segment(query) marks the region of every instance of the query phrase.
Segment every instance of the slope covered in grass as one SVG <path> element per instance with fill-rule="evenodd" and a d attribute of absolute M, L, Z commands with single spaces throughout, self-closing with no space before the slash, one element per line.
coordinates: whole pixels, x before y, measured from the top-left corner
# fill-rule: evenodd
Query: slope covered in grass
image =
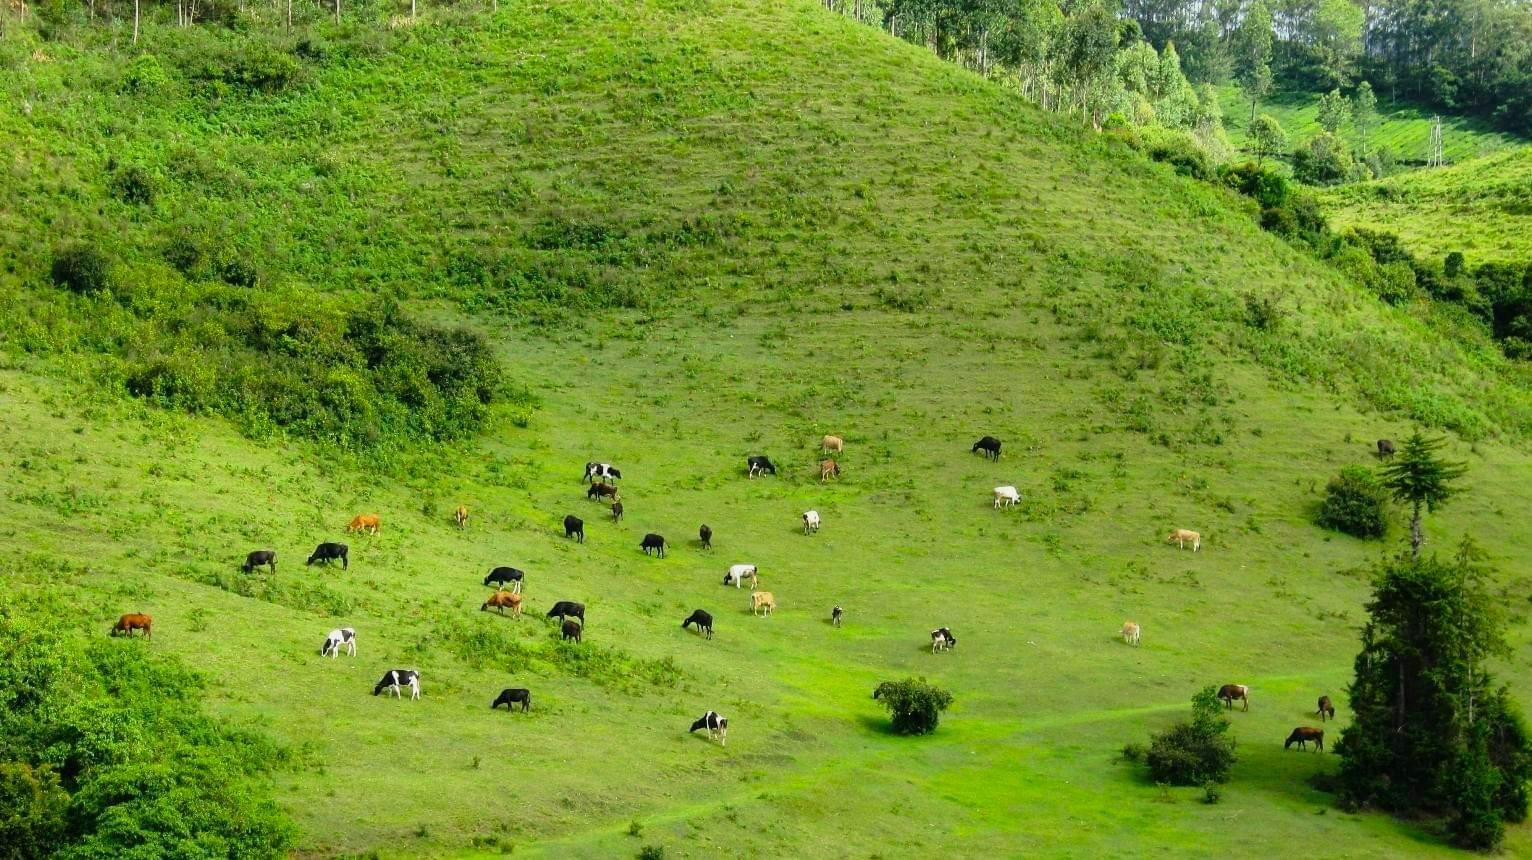
<path fill-rule="evenodd" d="M 1267 845 L 1323 844 L 1336 855 L 1448 854 L 1432 825 L 1337 813 L 1309 780 L 1335 761 L 1280 749 L 1322 692 L 1342 703 L 1367 586 L 1362 566 L 1382 551 L 1310 525 L 1323 480 L 1417 422 L 1458 431 L 1452 453 L 1471 462 L 1468 492 L 1427 524 L 1435 550 L 1471 530 L 1503 569 L 1503 605 L 1522 613 L 1528 548 L 1518 537 L 1530 402 L 1511 364 L 1420 308 L 1390 309 L 1256 227 L 1243 202 L 1026 106 L 1010 93 L 807 3 L 652 2 L 503 5 L 498 15 L 445 13 L 396 30 L 322 27 L 298 36 L 148 30 L 159 82 L 146 90 L 127 77 L 149 65 L 88 38 L 45 43 L 16 28 L 6 34 L 5 135 L 16 146 L 1 191 L 5 368 L 0 375 L 0 466 L 8 476 L 0 534 L 20 585 L 63 595 L 80 630 L 101 631 L 123 610 L 156 615 L 155 648 L 202 669 L 216 714 L 295 750 L 277 790 L 311 854 L 519 853 L 605 857 L 663 844 L 671 856 L 844 856 L 954 850 L 976 856 L 1206 850 L 1261 834 Z M 317 443 L 128 394 L 121 377 L 144 341 L 213 356 L 229 334 L 198 302 L 252 314 L 399 298 L 416 321 L 481 332 L 510 383 L 536 396 L 487 404 L 482 437 L 376 466 Z M 1155 787 L 1117 752 L 1180 715 L 1203 684 L 1250 683 L 1252 710 L 1234 715 L 1242 759 L 1219 806 Z M 924 675 L 957 699 L 933 737 L 896 739 L 869 693 L 880 680 Z M 61 241 L 92 241 L 113 256 L 118 290 L 72 297 L 47 283 L 52 247 Z M 253 287 L 170 262 L 166 242 L 180 231 L 262 269 Z M 484 572 L 503 563 L 526 569 L 528 618 L 481 613 Z M 577 479 L 590 458 L 621 466 L 626 519 L 614 524 Z M 780 610 L 757 619 L 721 574 L 733 562 L 756 563 Z M 421 668 L 426 695 L 417 703 L 368 696 L 379 674 L 397 665 Z M 569 598 L 589 606 L 583 644 L 563 644 L 540 615 Z M 817 439 L 828 431 L 847 437 L 840 481 L 816 481 Z M 342 623 L 360 630 L 357 658 L 319 659 L 319 638 Z M 350 540 L 349 571 L 302 565 L 315 542 Z M 732 719 L 726 749 L 684 731 L 708 707 Z M 489 712 L 496 692 L 531 687 L 532 713 Z M 1522 624 L 1502 676 L 1524 690 L 1528 650 Z M 1207 545 L 1195 555 L 1164 544 L 1169 527 L 1199 528 Z M 152 199 L 123 199 L 122 164 L 151 176 Z M 383 515 L 382 535 L 345 537 L 340 529 L 359 511 Z M 245 551 L 277 549 L 277 574 L 240 574 Z M 678 627 L 699 606 L 718 619 L 712 643 Z M 1006 440 L 999 464 L 968 453 L 985 432 Z M 776 458 L 778 477 L 745 479 L 744 455 Z M 928 630 L 951 626 L 959 648 L 932 656 Z M 1021 488 L 1018 510 L 990 508 L 997 484 Z M 638 552 L 650 530 L 672 542 L 664 561 Z M 586 518 L 586 544 L 563 539 L 565 514 Z M 1139 650 L 1115 637 L 1127 617 L 1144 625 Z M 826 525 L 806 538 L 798 516 L 812 507 Z M 449 521 L 458 502 L 474 510 L 465 532 Z M 704 521 L 715 530 L 712 552 L 691 539 Z M 1276 301 L 1257 325 L 1246 296 Z M 274 326 L 302 354 L 307 330 Z M 283 80 L 240 72 L 255 56 Z"/>
<path fill-rule="evenodd" d="M 1418 254 L 1440 257 L 1457 250 L 1472 264 L 1491 262 L 1522 264 L 1532 259 L 1532 148 L 1524 148 L 1438 169 L 1413 172 L 1378 181 L 1324 191 L 1321 199 L 1337 225 L 1356 225 L 1395 232 Z"/>

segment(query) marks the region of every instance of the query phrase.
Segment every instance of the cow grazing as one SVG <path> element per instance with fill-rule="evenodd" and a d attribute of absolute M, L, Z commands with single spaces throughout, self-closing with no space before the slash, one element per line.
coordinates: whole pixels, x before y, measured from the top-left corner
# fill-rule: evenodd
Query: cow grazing
<path fill-rule="evenodd" d="M 522 610 L 522 595 L 516 592 L 497 590 L 491 594 L 481 606 L 481 611 L 485 611 L 490 608 L 497 608 L 502 617 L 507 607 L 511 608 L 513 616 L 520 617 Z"/>
<path fill-rule="evenodd" d="M 685 629 L 692 624 L 696 624 L 699 633 L 705 634 L 706 638 L 710 640 L 713 638 L 713 619 L 710 613 L 700 609 L 696 609 L 688 618 L 684 620 L 681 626 Z"/>
<path fill-rule="evenodd" d="M 831 435 L 825 435 L 821 441 L 821 450 L 825 453 L 842 453 L 844 450 L 844 441 L 842 437 Z"/>
<path fill-rule="evenodd" d="M 1232 702 L 1240 699 L 1243 703 L 1243 710 L 1248 712 L 1248 685 L 1226 684 L 1221 687 L 1218 692 L 1218 698 L 1224 701 L 1227 708 L 1232 709 Z"/>
<path fill-rule="evenodd" d="M 275 573 L 276 552 L 271 550 L 251 551 L 241 569 L 246 573 L 252 573 L 255 568 L 262 565 L 268 565 L 271 573 Z"/>
<path fill-rule="evenodd" d="M 832 608 L 831 619 L 832 626 L 839 628 L 841 626 L 844 612 L 841 606 L 837 605 Z"/>
<path fill-rule="evenodd" d="M 657 553 L 658 557 L 664 558 L 665 554 L 665 540 L 662 536 L 655 533 L 647 533 L 641 543 L 641 548 L 646 555 L 652 552 Z"/>
<path fill-rule="evenodd" d="M 986 435 L 976 442 L 971 449 L 971 453 L 983 452 L 987 459 L 996 460 L 1000 459 L 1001 449 L 1001 441 L 994 437 Z"/>
<path fill-rule="evenodd" d="M 706 549 L 711 549 L 713 532 L 709 525 L 703 524 L 699 530 L 699 537 L 701 548 Z"/>
<path fill-rule="evenodd" d="M 1300 750 L 1306 749 L 1306 744 L 1312 742 L 1315 746 L 1316 751 L 1323 752 L 1324 748 L 1324 729 L 1312 727 L 1297 727 L 1291 733 L 1284 744 L 1284 749 L 1290 749 L 1293 743 L 1297 743 Z"/>
<path fill-rule="evenodd" d="M 458 505 L 455 511 L 454 516 L 457 526 L 461 529 L 466 529 L 469 521 L 469 510 L 467 506 L 463 505 Z"/>
<path fill-rule="evenodd" d="M 557 601 L 545 616 L 551 618 L 557 617 L 562 623 L 566 616 L 578 618 L 581 624 L 585 624 L 585 607 L 582 603 L 571 601 Z"/>
<path fill-rule="evenodd" d="M 824 459 L 819 466 L 819 474 L 821 482 L 825 482 L 832 477 L 838 478 L 840 475 L 840 468 L 837 462 L 833 459 Z"/>
<path fill-rule="evenodd" d="M 622 476 L 621 471 L 606 463 L 588 462 L 585 466 L 585 471 L 582 480 L 589 483 L 596 478 L 605 479 L 613 481 L 620 480 Z"/>
<path fill-rule="evenodd" d="M 747 463 L 748 477 L 752 478 L 762 474 L 776 475 L 776 468 L 767 456 L 760 455 L 747 456 Z"/>
<path fill-rule="evenodd" d="M 406 687 L 410 688 L 410 698 L 417 701 L 420 697 L 420 684 L 419 671 L 412 669 L 393 669 L 386 672 L 375 686 L 373 695 L 378 696 L 386 689 L 395 697 L 402 697 L 402 688 Z"/>
<path fill-rule="evenodd" d="M 704 728 L 708 731 L 709 737 L 718 740 L 721 745 L 726 746 L 726 741 L 728 725 L 728 720 L 714 711 L 710 710 L 693 723 L 689 731 L 693 733 Z"/>
<path fill-rule="evenodd" d="M 1124 642 L 1130 645 L 1136 646 L 1140 643 L 1141 630 L 1140 625 L 1132 621 L 1127 621 L 1123 624 L 1121 632 Z"/>
<path fill-rule="evenodd" d="M 1190 544 L 1194 552 L 1200 550 L 1201 540 L 1200 532 L 1177 528 L 1171 531 L 1167 538 L 1166 542 L 1169 543 L 1173 542 L 1178 544 L 1178 548 L 1184 549 L 1187 544 Z"/>
<path fill-rule="evenodd" d="M 346 529 L 347 533 L 361 532 L 376 535 L 380 533 L 380 517 L 375 514 L 362 514 L 353 518 Z"/>
<path fill-rule="evenodd" d="M 589 487 L 587 493 L 588 500 L 600 500 L 609 497 L 615 501 L 618 497 L 618 488 L 614 485 L 603 483 L 592 483 Z"/>
<path fill-rule="evenodd" d="M 344 544 L 327 542 L 319 544 L 307 560 L 306 565 L 312 565 L 318 562 L 327 565 L 337 559 L 341 561 L 345 570 L 349 570 L 348 553 L 348 547 Z"/>
<path fill-rule="evenodd" d="M 520 710 L 524 713 L 529 711 L 531 704 L 530 690 L 523 688 L 507 688 L 502 691 L 492 704 L 492 710 L 502 705 L 506 705 L 508 713 L 515 711 L 514 705 L 520 703 Z"/>
<path fill-rule="evenodd" d="M 583 527 L 583 520 L 572 515 L 567 515 L 563 522 L 566 539 L 571 537 L 575 538 L 578 542 L 583 543 L 585 537 Z"/>
<path fill-rule="evenodd" d="M 752 590 L 750 607 L 753 614 L 764 616 L 769 616 L 776 607 L 774 595 L 770 592 Z"/>
<path fill-rule="evenodd" d="M 111 636 L 124 635 L 132 637 L 135 631 L 142 631 L 145 638 L 152 638 L 152 617 L 142 613 L 129 613 L 121 616 L 111 630 Z"/>
<path fill-rule="evenodd" d="M 483 580 L 484 585 L 502 587 L 509 582 L 512 592 L 520 593 L 525 574 L 520 570 L 513 567 L 501 566 L 493 569 Z"/>
<path fill-rule="evenodd" d="M 337 657 L 341 650 L 346 650 L 349 656 L 356 657 L 356 633 L 354 628 L 336 628 L 328 633 L 322 645 L 321 656 Z"/>
<path fill-rule="evenodd" d="M 1019 492 L 1015 486 L 999 486 L 994 488 L 993 492 L 994 496 L 994 508 L 997 509 L 1014 505 L 1020 501 Z"/>
<path fill-rule="evenodd" d="M 581 643 L 582 629 L 582 625 L 572 620 L 564 620 L 561 624 L 561 635 L 563 641 L 573 641 L 577 643 Z"/>
<path fill-rule="evenodd" d="M 734 584 L 738 589 L 747 578 L 751 582 L 753 590 L 758 583 L 758 570 L 756 565 L 750 564 L 735 564 L 728 569 L 723 580 L 723 585 Z"/>
<path fill-rule="evenodd" d="M 620 522 L 624 513 L 624 508 L 623 503 L 619 500 L 612 502 L 611 509 L 614 522 Z"/>
<path fill-rule="evenodd" d="M 1377 456 L 1384 459 L 1393 457 L 1396 452 L 1396 446 L 1394 442 L 1388 439 L 1379 439 L 1376 443 Z"/>
<path fill-rule="evenodd" d="M 1329 696 L 1325 695 L 1318 698 L 1316 715 L 1321 716 L 1322 721 L 1335 719 L 1335 709 Z"/>
<path fill-rule="evenodd" d="M 932 646 L 932 654 L 948 650 L 956 646 L 956 640 L 950 629 L 945 627 L 941 627 L 931 632 Z"/>
<path fill-rule="evenodd" d="M 802 517 L 805 535 L 810 535 L 816 533 L 820 527 L 821 521 L 819 513 L 815 510 L 811 510 L 804 513 Z"/>

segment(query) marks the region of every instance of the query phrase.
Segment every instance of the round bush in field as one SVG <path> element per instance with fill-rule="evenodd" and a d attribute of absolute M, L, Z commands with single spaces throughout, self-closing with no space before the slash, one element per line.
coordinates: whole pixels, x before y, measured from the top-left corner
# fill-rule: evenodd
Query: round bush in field
<path fill-rule="evenodd" d="M 912 678 L 902 681 L 881 683 L 875 691 L 874 697 L 882 701 L 890 712 L 894 731 L 899 734 L 912 735 L 930 734 L 937 728 L 941 711 L 945 710 L 953 701 L 952 694 L 926 682 L 924 678 Z"/>
<path fill-rule="evenodd" d="M 51 271 L 52 280 L 57 285 L 77 293 L 86 294 L 101 292 L 110 287 L 110 262 L 102 253 L 92 246 L 81 243 L 63 248 L 55 254 Z"/>
<path fill-rule="evenodd" d="M 1382 537 L 1387 530 L 1388 493 L 1371 470 L 1361 466 L 1348 466 L 1329 482 L 1317 521 L 1321 526 L 1365 539 Z"/>

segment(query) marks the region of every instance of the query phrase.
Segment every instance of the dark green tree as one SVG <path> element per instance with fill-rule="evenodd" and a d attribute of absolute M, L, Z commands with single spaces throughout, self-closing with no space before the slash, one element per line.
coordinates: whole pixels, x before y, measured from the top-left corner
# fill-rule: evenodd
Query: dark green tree
<path fill-rule="evenodd" d="M 1271 66 L 1273 38 L 1273 22 L 1269 8 L 1258 0 L 1245 14 L 1232 37 L 1233 49 L 1233 65 L 1235 77 L 1251 106 L 1251 123 L 1255 121 L 1258 101 L 1272 90 L 1273 78 Z"/>
<path fill-rule="evenodd" d="M 1506 688 L 1496 687 L 1484 664 L 1490 656 L 1509 654 L 1485 581 L 1488 576 L 1471 541 L 1465 540 L 1452 562 L 1401 556 L 1381 563 L 1374 576 L 1373 595 L 1349 694 L 1353 717 L 1335 749 L 1342 757 L 1339 800 L 1347 808 L 1374 806 L 1401 815 L 1447 816 L 1449 833 L 1462 846 L 1488 849 L 1499 843 L 1505 821 L 1522 821 L 1527 815 L 1526 783 L 1532 776 L 1532 743 Z"/>
<path fill-rule="evenodd" d="M 919 735 L 933 733 L 937 727 L 941 712 L 951 705 L 953 698 L 950 693 L 926 682 L 924 678 L 911 678 L 902 681 L 881 683 L 875 690 L 874 698 L 881 700 L 890 711 L 894 732 L 907 735 Z"/>
<path fill-rule="evenodd" d="M 1249 135 L 1251 143 L 1257 157 L 1257 166 L 1263 164 L 1265 157 L 1279 155 L 1286 147 L 1286 133 L 1277 120 L 1267 114 L 1262 114 L 1251 123 Z"/>
<path fill-rule="evenodd" d="M 1434 512 L 1456 494 L 1457 490 L 1453 485 L 1466 471 L 1466 465 L 1442 460 L 1437 453 L 1444 445 L 1443 439 L 1427 439 L 1417 430 L 1404 444 L 1401 451 L 1383 470 L 1383 482 L 1397 500 L 1411 506 L 1411 555 L 1418 559 L 1423 542 L 1422 511 Z"/>
<path fill-rule="evenodd" d="M 1381 537 L 1386 533 L 1389 492 L 1370 469 L 1359 466 L 1347 466 L 1328 483 L 1317 521 L 1322 526 L 1364 539 Z"/>
<path fill-rule="evenodd" d="M 1233 739 L 1227 736 L 1229 724 L 1217 695 L 1217 688 L 1208 686 L 1196 693 L 1192 700 L 1192 720 L 1180 722 L 1152 736 L 1147 759 L 1152 778 L 1157 782 L 1179 785 L 1203 785 L 1209 782 L 1225 783 L 1236 759 Z"/>

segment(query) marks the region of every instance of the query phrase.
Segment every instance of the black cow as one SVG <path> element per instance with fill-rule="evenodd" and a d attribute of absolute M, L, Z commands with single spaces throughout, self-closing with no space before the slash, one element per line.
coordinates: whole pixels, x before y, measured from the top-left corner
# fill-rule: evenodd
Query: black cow
<path fill-rule="evenodd" d="M 583 626 L 585 622 L 585 607 L 582 603 L 571 601 L 557 601 L 545 616 L 550 618 L 557 617 L 562 622 L 566 616 L 578 618 Z"/>
<path fill-rule="evenodd" d="M 319 562 L 327 564 L 337 559 L 341 560 L 343 564 L 343 569 L 349 570 L 348 559 L 348 546 L 344 544 L 326 542 L 318 545 L 314 551 L 308 558 L 306 564 L 310 565 Z"/>
<path fill-rule="evenodd" d="M 567 641 L 572 640 L 578 643 L 581 641 L 582 625 L 572 620 L 564 620 L 561 625 L 562 640 Z"/>
<path fill-rule="evenodd" d="M 711 640 L 713 637 L 713 619 L 710 613 L 700 609 L 696 609 L 681 625 L 685 630 L 690 624 L 696 624 L 700 633 L 705 633 L 707 639 Z"/>
<path fill-rule="evenodd" d="M 564 520 L 564 527 L 566 538 L 575 537 L 579 543 L 584 543 L 583 520 L 572 515 L 567 515 Z"/>
<path fill-rule="evenodd" d="M 615 522 L 620 522 L 623 516 L 624 510 L 623 503 L 619 500 L 613 502 L 611 508 L 614 523 Z"/>
<path fill-rule="evenodd" d="M 394 669 L 387 671 L 375 686 L 373 696 L 380 695 L 385 689 L 390 691 L 395 697 L 402 697 L 401 687 L 410 687 L 412 699 L 420 699 L 420 690 L 419 671 L 411 669 Z"/>
<path fill-rule="evenodd" d="M 665 554 L 665 539 L 660 535 L 653 533 L 646 534 L 641 543 L 641 548 L 647 555 L 652 551 L 657 551 L 658 557 L 663 558 Z"/>
<path fill-rule="evenodd" d="M 530 690 L 523 688 L 508 688 L 503 690 L 492 704 L 491 708 L 494 709 L 503 704 L 507 707 L 508 713 L 514 711 L 514 704 L 520 703 L 522 713 L 529 711 L 531 703 Z"/>
<path fill-rule="evenodd" d="M 699 537 L 702 549 L 711 549 L 711 541 L 713 533 L 711 529 L 708 525 L 704 524 L 699 528 Z"/>
<path fill-rule="evenodd" d="M 618 495 L 618 488 L 613 485 L 602 483 L 592 483 L 588 489 L 587 496 L 588 500 L 599 500 L 606 497 L 611 497 L 615 500 Z"/>
<path fill-rule="evenodd" d="M 831 620 L 833 627 L 840 627 L 844 613 L 842 607 L 837 605 L 832 608 Z"/>
<path fill-rule="evenodd" d="M 1002 443 L 995 437 L 986 435 L 976 442 L 971 449 L 971 453 L 983 452 L 987 459 L 998 460 L 1000 457 Z"/>
<path fill-rule="evenodd" d="M 513 592 L 519 593 L 524 579 L 524 572 L 513 567 L 501 566 L 493 569 L 483 580 L 484 586 L 502 586 L 507 583 L 511 583 Z"/>
<path fill-rule="evenodd" d="M 583 481 L 589 482 L 593 478 L 602 478 L 619 481 L 622 477 L 621 471 L 605 463 L 588 462 L 585 467 Z"/>
<path fill-rule="evenodd" d="M 245 573 L 251 573 L 255 567 L 262 565 L 268 565 L 271 573 L 275 573 L 276 552 L 270 550 L 250 551 L 242 568 Z"/>
<path fill-rule="evenodd" d="M 1396 452 L 1396 445 L 1392 440 L 1386 439 L 1379 439 L 1376 444 L 1378 458 L 1390 458 L 1394 456 Z"/>
<path fill-rule="evenodd" d="M 1331 698 L 1327 695 L 1319 697 L 1317 703 L 1318 710 L 1315 714 L 1321 716 L 1322 722 L 1326 720 L 1335 718 L 1335 710 Z"/>
<path fill-rule="evenodd" d="M 768 457 L 761 455 L 752 455 L 747 457 L 748 476 L 752 478 L 760 474 L 776 475 L 776 468 L 771 462 Z"/>
<path fill-rule="evenodd" d="M 710 709 L 700 718 L 693 723 L 689 731 L 695 732 L 701 729 L 706 729 L 711 737 L 718 739 L 722 745 L 726 745 L 726 740 L 728 720 Z"/>

